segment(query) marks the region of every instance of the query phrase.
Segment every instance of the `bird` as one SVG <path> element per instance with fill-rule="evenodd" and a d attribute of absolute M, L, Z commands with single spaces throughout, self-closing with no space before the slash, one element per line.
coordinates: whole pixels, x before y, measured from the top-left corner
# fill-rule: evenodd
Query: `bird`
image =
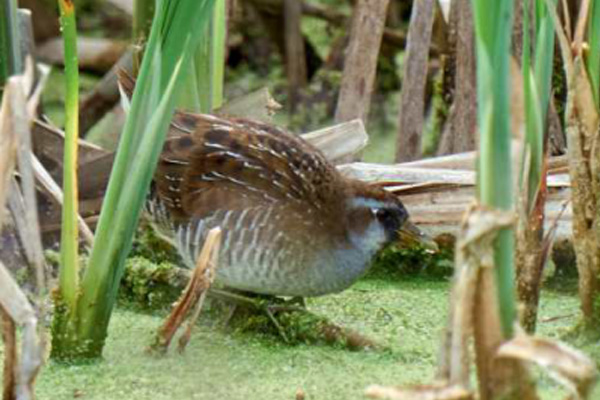
<path fill-rule="evenodd" d="M 398 197 L 377 186 L 343 176 L 326 158 L 322 152 L 300 137 L 281 128 L 255 120 L 178 111 L 174 116 L 156 168 L 145 208 L 151 222 L 159 234 L 176 247 L 186 266 L 193 268 L 207 234 L 212 228 L 220 227 L 222 233 L 215 281 L 227 288 L 254 294 L 287 297 L 316 297 L 345 290 L 366 273 L 379 251 L 395 243 L 419 243 L 434 249 L 436 244 L 410 221 L 408 212 Z"/>

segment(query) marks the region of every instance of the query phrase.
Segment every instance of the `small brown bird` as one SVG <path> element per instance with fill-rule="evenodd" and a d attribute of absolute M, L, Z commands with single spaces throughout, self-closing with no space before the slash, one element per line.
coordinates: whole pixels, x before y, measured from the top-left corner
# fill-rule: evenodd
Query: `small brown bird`
<path fill-rule="evenodd" d="M 156 171 L 147 209 L 157 229 L 174 243 L 188 266 L 193 267 L 206 235 L 211 228 L 219 226 L 222 230 L 222 240 L 216 280 L 228 287 L 254 293 L 284 296 L 317 296 L 340 291 L 348 287 L 367 271 L 376 253 L 389 244 L 400 241 L 419 241 L 429 246 L 433 243 L 408 221 L 408 213 L 396 196 L 360 181 L 345 178 L 328 162 L 320 151 L 299 137 L 278 128 L 251 120 L 182 113 L 176 113 Z"/>

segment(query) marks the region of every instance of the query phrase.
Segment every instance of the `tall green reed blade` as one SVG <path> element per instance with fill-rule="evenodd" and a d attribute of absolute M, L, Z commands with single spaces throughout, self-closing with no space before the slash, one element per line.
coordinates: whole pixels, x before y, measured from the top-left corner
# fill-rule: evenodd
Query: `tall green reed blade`
<path fill-rule="evenodd" d="M 550 102 L 552 87 L 552 79 L 554 60 L 555 37 L 554 28 L 552 17 L 545 0 L 536 0 L 536 29 L 535 66 L 534 64 L 535 77 L 538 90 L 542 121 L 547 125 L 546 121 Z M 555 9 L 558 0 L 550 0 L 551 4 Z"/>
<path fill-rule="evenodd" d="M 478 175 L 478 194 L 482 205 L 503 210 L 511 210 L 513 203 L 513 195 L 511 165 L 511 143 L 509 99 L 510 87 L 509 68 L 510 45 L 512 25 L 513 2 L 508 0 L 490 2 L 486 0 L 473 0 L 474 22 L 476 40 L 477 70 L 478 121 L 480 129 L 480 157 Z M 513 265 L 514 247 L 514 238 L 512 230 L 505 229 L 500 231 L 494 245 L 494 257 L 499 299 L 500 315 L 503 333 L 507 337 L 512 336 L 516 310 L 514 296 L 514 269 Z"/>
<path fill-rule="evenodd" d="M 544 0 L 536 0 L 535 33 L 535 57 L 533 66 L 530 54 L 530 42 L 529 13 L 524 13 L 523 24 L 523 57 L 522 61 L 523 87 L 525 106 L 525 151 L 523 155 L 523 160 L 527 154 L 529 158 L 528 171 L 521 171 L 520 178 L 527 183 L 527 208 L 529 213 L 534 206 L 535 199 L 538 194 L 542 180 L 542 166 L 544 154 L 544 135 L 551 91 L 551 82 L 554 52 L 554 33 L 553 24 Z M 529 10 L 529 1 L 524 1 L 524 10 Z"/>
<path fill-rule="evenodd" d="M 63 172 L 63 180 L 64 200 L 62 212 L 61 239 L 60 257 L 61 263 L 59 274 L 59 287 L 62 298 L 70 310 L 74 310 L 76 306 L 79 284 L 78 235 L 78 227 L 77 223 L 78 207 L 77 163 L 78 153 L 78 114 L 79 104 L 78 93 L 79 79 L 78 68 L 76 23 L 74 3 L 70 0 L 58 0 L 60 19 L 64 44 L 64 58 L 66 81 L 65 116 L 65 134 Z"/>
<path fill-rule="evenodd" d="M 17 23 L 17 0 L 0 0 L 0 96 L 2 93 L 2 89 L 8 77 L 18 73 L 23 70 L 22 60 L 20 52 L 19 39 L 19 33 Z"/>
<path fill-rule="evenodd" d="M 155 16 L 130 109 L 119 145 L 97 228 L 95 242 L 81 284 L 81 291 L 75 315 L 63 324 L 61 333 L 70 332 L 70 336 L 59 336 L 59 340 L 53 343 L 53 355 L 60 358 L 95 358 L 100 356 L 106 339 L 108 325 L 123 272 L 125 259 L 131 247 L 131 242 L 173 112 L 178 89 L 182 88 L 180 77 L 189 63 L 189 57 L 196 47 L 202 30 L 211 18 L 215 0 L 173 0 L 158 2 Z"/>
<path fill-rule="evenodd" d="M 190 72 L 186 77 L 185 86 L 191 89 L 182 93 L 177 106 L 191 111 L 208 113 L 222 105 L 223 101 L 223 89 L 225 58 L 226 20 L 226 1 L 216 1 L 212 18 L 203 35 L 193 56 L 190 61 L 191 65 Z"/>
<path fill-rule="evenodd" d="M 147 42 L 156 8 L 156 0 L 134 0 L 133 6 L 132 29 L 132 35 L 134 46 L 134 71 L 138 71 L 141 64 L 141 58 L 142 60 L 144 46 Z"/>
<path fill-rule="evenodd" d="M 596 105 L 596 108 L 600 108 L 600 28 L 600 0 L 592 0 L 591 5 L 591 9 L 588 18 L 588 31 L 589 53 L 586 60 L 586 64 Z"/>
<path fill-rule="evenodd" d="M 134 0 L 133 16 L 132 21 L 132 34 L 134 42 L 137 45 L 143 44 L 147 41 L 155 12 L 156 2 L 155 0 Z"/>

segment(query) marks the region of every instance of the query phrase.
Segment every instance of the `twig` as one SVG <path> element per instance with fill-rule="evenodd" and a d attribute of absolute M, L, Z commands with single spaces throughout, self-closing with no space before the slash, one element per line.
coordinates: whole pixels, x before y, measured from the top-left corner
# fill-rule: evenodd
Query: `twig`
<path fill-rule="evenodd" d="M 558 320 L 576 317 L 578 315 L 575 313 L 570 313 L 568 314 L 562 315 L 544 318 L 540 319 L 540 323 L 544 323 L 553 322 Z"/>

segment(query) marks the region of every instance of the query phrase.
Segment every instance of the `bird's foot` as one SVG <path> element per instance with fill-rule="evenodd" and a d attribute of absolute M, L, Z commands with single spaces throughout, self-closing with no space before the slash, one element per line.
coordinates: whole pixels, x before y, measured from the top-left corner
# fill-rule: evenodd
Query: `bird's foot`
<path fill-rule="evenodd" d="M 307 310 L 303 298 L 297 297 L 286 300 L 271 296 L 260 296 L 255 294 L 215 289 L 210 288 L 209 296 L 220 299 L 232 305 L 235 311 L 230 310 L 226 322 L 234 324 L 244 331 L 258 331 L 264 333 L 269 332 L 282 338 L 285 343 L 325 343 L 331 345 L 339 345 L 351 349 L 358 349 L 377 348 L 381 347 L 372 340 L 356 332 L 338 325 L 323 317 L 313 314 Z"/>
<path fill-rule="evenodd" d="M 290 343 L 289 337 L 286 333 L 285 329 L 276 316 L 280 313 L 303 312 L 307 312 L 306 305 L 303 297 L 296 297 L 286 300 L 273 296 L 263 296 L 250 293 L 227 291 L 229 290 L 211 289 L 209 293 L 213 297 L 220 299 L 232 304 L 232 308 L 226 317 L 225 326 L 229 325 L 232 319 L 240 307 L 248 307 L 257 311 L 264 313 L 286 343 Z"/>

